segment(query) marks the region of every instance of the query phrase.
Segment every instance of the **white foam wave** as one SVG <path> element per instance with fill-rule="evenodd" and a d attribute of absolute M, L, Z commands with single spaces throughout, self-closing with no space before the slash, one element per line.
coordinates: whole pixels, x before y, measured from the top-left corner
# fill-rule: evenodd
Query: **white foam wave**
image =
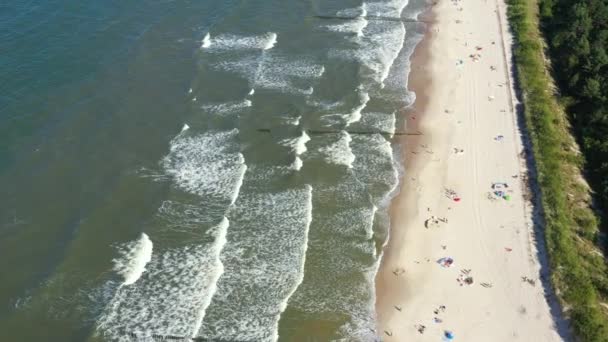
<path fill-rule="evenodd" d="M 207 33 L 203 39 L 201 44 L 201 48 L 209 48 L 211 45 L 211 38 L 209 33 Z"/>
<path fill-rule="evenodd" d="M 325 72 L 326 71 L 325 66 L 322 65 L 319 70 L 318 68 L 317 70 L 319 71 L 314 75 L 317 77 L 322 77 Z"/>
<path fill-rule="evenodd" d="M 237 187 L 242 181 L 245 162 L 243 156 L 238 152 L 239 146 L 237 141 L 238 129 L 234 129 L 230 131 L 218 132 L 210 132 L 196 136 L 178 135 L 171 143 L 169 154 L 163 159 L 162 164 L 167 174 L 172 177 L 178 186 L 187 191 L 207 198 L 211 196 L 216 200 L 223 200 L 232 201 Z"/>
<path fill-rule="evenodd" d="M 392 194 L 398 184 L 398 173 L 395 164 L 394 151 L 389 141 L 379 134 L 373 134 L 369 135 L 354 135 L 351 147 L 357 152 L 358 162 L 355 166 L 354 171 L 360 181 L 367 182 L 372 182 L 376 179 L 382 179 L 381 184 L 377 185 L 374 189 L 369 191 L 369 195 L 372 199 L 373 204 L 383 208 L 388 204 L 386 201 L 388 195 Z"/>
<path fill-rule="evenodd" d="M 275 45 L 277 41 L 277 34 L 273 32 L 268 34 L 267 33 L 268 39 L 266 43 L 263 48 L 264 50 L 268 50 L 273 48 Z"/>
<path fill-rule="evenodd" d="M 367 23 L 365 36 L 360 39 L 359 44 L 361 48 L 354 50 L 345 50 L 335 49 L 330 51 L 330 57 L 349 60 L 354 59 L 358 61 L 368 69 L 371 74 L 370 77 L 383 88 L 384 82 L 388 76 L 392 65 L 399 54 L 405 41 L 405 27 L 403 23 L 399 21 L 383 21 L 378 20 Z"/>
<path fill-rule="evenodd" d="M 362 37 L 364 36 L 364 31 L 366 27 L 367 27 L 369 23 L 367 19 L 365 18 L 367 15 L 367 8 L 365 3 L 363 3 L 361 7 L 362 11 L 362 12 L 359 19 L 362 23 L 360 27 L 357 32 L 357 37 L 361 38 Z"/>
<path fill-rule="evenodd" d="M 285 92 L 308 95 L 312 94 L 314 90 L 312 86 L 303 89 L 293 85 L 294 81 L 301 81 L 317 79 L 322 76 L 325 71 L 324 66 L 307 60 L 290 60 L 282 57 L 274 56 L 272 61 L 264 64 L 257 72 L 255 82 L 256 86 L 262 87 L 266 89 L 280 90 Z"/>
<path fill-rule="evenodd" d="M 113 260 L 114 264 L 114 271 L 124 278 L 122 285 L 132 285 L 137 281 L 146 270 L 146 266 L 150 261 L 152 256 L 153 244 L 146 233 L 142 233 L 138 239 L 124 245 L 119 248 L 120 257 Z"/>
<path fill-rule="evenodd" d="M 323 233 L 309 236 L 310 245 L 315 247 L 315 258 L 310 266 L 312 271 L 306 281 L 302 283 L 290 301 L 290 306 L 306 319 L 329 315 L 349 318 L 337 332 L 339 341 L 374 341 L 375 316 L 374 309 L 375 296 L 374 291 L 374 278 L 378 261 L 375 257 L 375 242 L 370 239 L 360 240 L 367 236 L 374 208 L 368 207 L 348 208 L 366 191 L 352 193 L 352 184 L 325 188 L 316 194 L 316 198 L 323 199 L 338 209 L 335 213 L 324 215 L 315 222 L 316 229 L 323 229 Z M 359 197 L 351 200 L 348 194 Z M 358 274 L 355 280 L 353 274 Z"/>
<path fill-rule="evenodd" d="M 390 22 L 390 24 L 383 24 L 383 26 L 389 26 L 377 30 L 370 35 L 370 39 L 374 41 L 377 54 L 373 61 L 368 61 L 368 65 L 376 72 L 376 78 L 381 85 L 381 87 L 384 87 L 384 82 L 388 76 L 392 65 L 402 48 L 402 46 L 405 40 L 405 26 L 400 22 Z"/>
<path fill-rule="evenodd" d="M 269 62 L 263 62 L 263 59 L 247 57 L 231 61 L 224 61 L 210 65 L 212 69 L 236 73 L 243 76 L 257 88 L 284 91 L 282 92 L 309 95 L 314 91 L 312 87 L 304 88 L 294 85 L 294 81 L 302 82 L 320 77 L 324 71 L 323 66 L 304 61 L 288 61 L 282 58 L 273 56 Z"/>
<path fill-rule="evenodd" d="M 270 90 L 280 91 L 286 93 L 306 95 L 312 95 L 314 91 L 313 87 L 304 88 L 300 88 L 293 86 L 289 80 L 284 78 L 283 75 L 274 74 L 276 75 L 266 75 L 262 78 L 258 79 L 257 83 L 259 87 Z"/>
<path fill-rule="evenodd" d="M 411 70 L 411 58 L 416 46 L 421 40 L 424 34 L 419 32 L 408 32 L 405 40 L 402 45 L 403 47 L 394 61 L 391 68 L 388 78 L 383 82 L 390 87 L 390 91 L 378 95 L 389 99 L 391 101 L 396 100 L 404 104 L 403 106 L 413 103 L 415 99 L 415 93 L 409 90 L 407 77 L 403 77 L 404 74 L 409 74 Z"/>
<path fill-rule="evenodd" d="M 295 138 L 291 138 L 285 139 L 280 142 L 281 145 L 291 147 L 294 151 L 297 157 L 307 151 L 306 143 L 311 140 L 306 131 L 302 131 L 302 133 L 300 137 Z"/>
<path fill-rule="evenodd" d="M 305 188 L 307 192 L 307 200 L 305 204 L 305 214 L 304 239 L 301 245 L 300 244 L 302 258 L 300 262 L 298 275 L 293 285 L 291 290 L 281 303 L 279 305 L 279 309 L 280 313 L 284 312 L 287 306 L 289 300 L 294 293 L 303 281 L 304 277 L 304 271 L 306 256 L 306 252 L 308 248 L 308 237 L 311 223 L 313 218 L 312 215 L 313 206 L 312 199 L 312 195 L 313 187 L 307 184 Z M 275 332 L 274 341 L 278 340 L 278 328 Z M 277 320 L 278 323 L 278 317 Z"/>
<path fill-rule="evenodd" d="M 307 135 L 306 131 L 302 131 L 302 135 L 301 136 L 297 141 L 295 145 L 295 149 L 296 155 L 300 155 L 307 151 L 306 144 L 306 143 L 311 140 L 309 136 Z"/>
<path fill-rule="evenodd" d="M 283 117 L 281 118 L 284 123 L 290 125 L 295 126 L 299 126 L 301 118 L 301 116 L 298 116 L 294 118 L 288 117 Z"/>
<path fill-rule="evenodd" d="M 353 135 L 350 147 L 357 156 L 357 160 L 348 176 L 331 186 L 315 187 L 315 205 L 330 205 L 333 211 L 315 215 L 315 228 L 309 236 L 310 246 L 314 246 L 315 257 L 307 260 L 307 270 L 306 279 L 299 287 L 290 300 L 289 306 L 303 320 L 321 317 L 348 317 L 336 333 L 336 340 L 347 341 L 374 341 L 379 337 L 373 332 L 376 325 L 374 305 L 375 295 L 374 281 L 379 261 L 375 237 L 381 238 L 388 223 L 382 201 L 397 182 L 397 177 L 394 167 L 393 152 L 389 142 L 380 134 L 372 135 Z M 342 286 L 334 286 L 337 282 Z"/>
<path fill-rule="evenodd" d="M 211 114 L 219 115 L 223 115 L 232 114 L 239 111 L 252 106 L 252 101 L 248 99 L 246 99 L 239 101 L 234 101 L 216 104 L 206 104 L 201 106 L 201 109 Z"/>
<path fill-rule="evenodd" d="M 310 225 L 312 188 L 308 186 L 302 189 L 287 190 L 275 193 L 242 193 L 230 213 L 231 225 L 227 243 L 220 257 L 226 270 L 218 282 L 218 288 L 207 310 L 197 337 L 208 340 L 254 341 L 275 341 L 277 337 L 278 321 L 287 301 L 301 281 L 303 266 L 307 245 L 308 230 Z M 262 170 L 253 170 L 251 174 L 256 174 Z"/>
<path fill-rule="evenodd" d="M 265 54 L 261 56 L 248 56 L 233 60 L 224 60 L 220 62 L 211 64 L 210 68 L 220 71 L 236 73 L 247 79 L 254 89 L 260 88 L 273 90 L 277 90 L 288 93 L 310 95 L 314 91 L 312 86 L 303 87 L 301 83 L 309 83 L 314 80 L 319 78 L 324 74 L 325 70 L 324 66 L 309 60 L 295 60 L 282 56 Z"/>
<path fill-rule="evenodd" d="M 270 65 L 266 65 L 264 73 L 269 74 L 280 74 L 289 77 L 306 78 L 313 79 L 321 77 L 325 71 L 325 67 L 308 60 L 290 60 L 283 58 L 275 57 Z"/>
<path fill-rule="evenodd" d="M 236 73 L 241 75 L 250 81 L 254 85 L 257 71 L 260 67 L 261 63 L 259 56 L 248 55 L 248 56 L 243 57 L 236 59 L 223 60 L 217 63 L 213 63 L 209 65 L 211 69 L 219 71 Z"/>
<path fill-rule="evenodd" d="M 229 220 L 224 216 L 222 222 L 218 225 L 216 239 L 212 248 L 214 259 L 214 263 L 216 266 L 216 272 L 213 273 L 214 276 L 210 279 L 210 283 L 209 290 L 201 304 L 196 319 L 194 327 L 193 326 L 191 337 L 195 337 L 201 326 L 205 315 L 206 310 L 210 303 L 217 289 L 217 283 L 224 271 L 224 267 L 220 258 L 220 254 L 223 247 L 227 242 L 226 236 L 229 225 Z"/>
<path fill-rule="evenodd" d="M 368 226 L 366 238 L 369 239 L 371 239 L 372 238 L 374 234 L 373 230 L 374 222 L 375 215 L 378 209 L 379 208 L 374 205 L 373 204 L 372 210 L 369 217 L 369 224 Z"/>
<path fill-rule="evenodd" d="M 236 182 L 235 182 L 230 202 L 230 205 L 233 205 L 236 201 L 240 192 L 240 189 L 243 183 L 245 174 L 247 169 L 247 165 L 245 164 L 245 160 L 243 155 L 240 153 L 238 153 L 239 157 L 239 164 L 238 177 Z"/>
<path fill-rule="evenodd" d="M 405 25 L 400 21 L 375 21 L 373 25 L 368 26 L 370 42 L 379 53 L 375 61 L 368 62 L 368 65 L 375 69 L 378 73 L 377 79 L 383 88 L 384 82 L 388 76 L 391 67 L 403 47 L 405 40 Z M 387 2 L 372 2 L 367 4 L 366 9 L 370 16 L 401 18 L 403 10 L 407 5 L 408 0 L 392 0 Z"/>
<path fill-rule="evenodd" d="M 340 23 L 319 26 L 326 30 L 334 32 L 347 33 L 355 34 L 356 36 L 360 38 L 364 36 L 364 30 L 368 24 L 368 20 L 366 19 L 367 13 L 367 6 L 364 2 L 360 7 L 356 8 L 349 8 L 338 11 L 336 14 L 338 17 L 353 18 L 349 20 L 346 20 Z"/>
<path fill-rule="evenodd" d="M 375 132 L 392 135 L 395 133 L 396 122 L 395 113 L 389 113 L 391 114 L 376 112 L 366 112 L 359 123 L 360 126 L 365 128 L 368 131 Z"/>
<path fill-rule="evenodd" d="M 204 47 L 211 51 L 217 51 L 219 52 L 227 50 L 254 50 L 252 49 L 266 50 L 271 49 L 277 43 L 277 33 L 271 32 L 266 34 L 254 36 L 246 36 L 230 34 L 221 34 L 214 37 L 213 41 L 209 40 L 209 45 Z"/>
<path fill-rule="evenodd" d="M 352 168 L 353 164 L 355 160 L 355 156 L 352 152 L 350 147 L 350 143 L 352 139 L 349 133 L 345 131 L 341 131 L 339 139 L 335 142 L 328 146 L 324 147 L 319 150 L 321 152 L 325 154 L 324 159 L 329 163 L 347 166 L 348 168 Z"/>
<path fill-rule="evenodd" d="M 133 336 L 140 340 L 149 340 L 154 335 L 189 338 L 194 336 L 200 326 L 212 297 L 215 292 L 218 279 L 223 272 L 223 266 L 219 256 L 222 249 L 226 243 L 226 235 L 228 227 L 228 221 L 225 217 L 220 224 L 211 230 L 209 234 L 215 239 L 209 245 L 192 245 L 170 249 L 153 257 L 148 266 L 148 270 L 136 284 L 119 288 L 97 322 L 97 330 L 112 341 L 131 340 Z"/>
<path fill-rule="evenodd" d="M 303 163 L 302 159 L 298 156 L 296 156 L 293 163 L 292 163 L 291 167 L 292 169 L 298 171 L 302 169 Z"/>
<path fill-rule="evenodd" d="M 349 33 L 354 34 L 358 37 L 362 37 L 364 28 L 367 26 L 368 22 L 365 18 L 358 18 L 352 20 L 346 21 L 341 23 L 331 24 L 320 26 L 322 29 L 333 32 L 345 33 Z"/>
<path fill-rule="evenodd" d="M 317 99 L 316 99 L 311 98 L 307 99 L 307 104 L 318 108 L 318 110 L 323 111 L 328 111 L 326 112 L 334 111 L 338 108 L 342 106 L 344 106 L 344 102 L 340 101 L 331 102 L 327 101 L 321 101 Z"/>
<path fill-rule="evenodd" d="M 348 119 L 347 120 L 347 126 L 353 123 L 360 121 L 361 117 L 361 113 L 364 108 L 366 107 L 368 102 L 369 102 L 370 98 L 369 94 L 365 91 L 359 90 L 359 92 L 360 104 L 354 108 L 350 114 Z"/>

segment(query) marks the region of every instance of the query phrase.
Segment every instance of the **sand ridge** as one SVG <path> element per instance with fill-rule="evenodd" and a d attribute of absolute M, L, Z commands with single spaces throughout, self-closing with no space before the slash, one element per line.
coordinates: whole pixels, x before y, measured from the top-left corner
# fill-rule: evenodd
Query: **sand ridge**
<path fill-rule="evenodd" d="M 433 23 L 430 27 L 426 44 L 428 60 L 421 65 L 413 64 L 415 73 L 430 81 L 419 98 L 425 98 L 424 108 L 408 113 L 407 124 L 416 126 L 425 134 L 413 140 L 404 140 L 406 165 L 400 193 L 395 199 L 391 211 L 391 234 L 377 278 L 377 294 L 378 334 L 384 341 L 441 341 L 449 330 L 457 341 L 560 341 L 566 338 L 556 322 L 540 279 L 540 264 L 533 229 L 530 206 L 524 199 L 525 164 L 520 157 L 523 148 L 522 137 L 517 124 L 510 68 L 510 36 L 506 26 L 505 5 L 502 0 L 439 0 L 433 7 Z"/>

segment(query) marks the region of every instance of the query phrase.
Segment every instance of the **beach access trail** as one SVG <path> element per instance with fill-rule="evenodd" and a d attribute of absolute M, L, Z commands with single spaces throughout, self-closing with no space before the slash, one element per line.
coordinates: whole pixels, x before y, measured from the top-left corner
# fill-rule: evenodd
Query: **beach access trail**
<path fill-rule="evenodd" d="M 394 200 L 391 210 L 391 234 L 377 278 L 378 335 L 385 341 L 442 341 L 450 331 L 455 341 L 559 341 L 567 339 L 556 305 L 550 308 L 551 300 L 543 283 L 536 239 L 544 236 L 534 236 L 531 207 L 525 199 L 526 164 L 522 156 L 523 145 L 515 111 L 514 91 L 510 74 L 510 35 L 507 28 L 505 3 L 501 0 L 440 0 L 433 6 L 430 25 L 424 42 L 418 48 L 413 60 L 410 84 L 418 95 L 414 108 L 406 114 L 408 128 L 414 127 L 422 132 L 422 136 L 401 138 L 406 165 L 400 193 Z"/>

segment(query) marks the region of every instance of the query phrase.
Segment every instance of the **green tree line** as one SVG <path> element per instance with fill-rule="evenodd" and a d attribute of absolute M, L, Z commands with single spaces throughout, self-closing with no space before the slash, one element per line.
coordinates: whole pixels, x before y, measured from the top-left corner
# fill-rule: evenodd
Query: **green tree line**
<path fill-rule="evenodd" d="M 608 209 L 608 40 L 608 0 L 540 0 L 540 10 L 543 29 L 551 53 L 554 75 L 559 85 L 567 112 L 570 116 L 586 161 L 584 169 L 589 177 L 600 208 L 605 213 Z"/>

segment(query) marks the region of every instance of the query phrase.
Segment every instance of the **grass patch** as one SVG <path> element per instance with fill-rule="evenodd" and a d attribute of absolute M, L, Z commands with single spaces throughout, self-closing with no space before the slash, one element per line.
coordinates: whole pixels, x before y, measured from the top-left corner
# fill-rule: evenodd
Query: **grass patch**
<path fill-rule="evenodd" d="M 574 335 L 581 341 L 608 342 L 608 317 L 601 304 L 608 294 L 607 267 L 603 256 L 596 247 L 598 232 L 598 221 L 590 205 L 589 191 L 581 177 L 581 158 L 570 130 L 566 114 L 554 94 L 553 81 L 549 74 L 545 59 L 543 39 L 539 32 L 538 5 L 535 0 L 507 0 L 509 21 L 516 41 L 514 55 L 523 97 L 525 123 L 533 146 L 545 223 L 544 227 L 546 244 L 552 273 L 551 282 L 569 320 Z"/>

